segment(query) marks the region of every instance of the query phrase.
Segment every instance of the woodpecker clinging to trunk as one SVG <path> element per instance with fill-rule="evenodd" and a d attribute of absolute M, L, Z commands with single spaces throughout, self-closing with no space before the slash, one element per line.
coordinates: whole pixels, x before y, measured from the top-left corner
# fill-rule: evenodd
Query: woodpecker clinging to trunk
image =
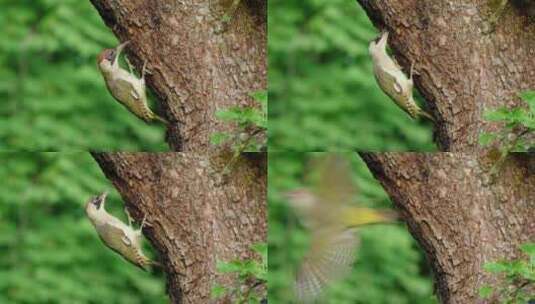
<path fill-rule="evenodd" d="M 411 67 L 409 78 L 404 74 L 399 64 L 390 57 L 386 50 L 388 36 L 388 32 L 384 31 L 378 40 L 370 42 L 369 48 L 369 52 L 372 58 L 374 75 L 381 89 L 403 110 L 413 118 L 416 118 L 421 115 L 433 121 L 435 120 L 430 114 L 422 110 L 416 103 L 413 98 L 413 64 Z"/>
<path fill-rule="evenodd" d="M 303 303 L 315 303 L 327 286 L 343 277 L 351 271 L 356 255 L 359 243 L 357 228 L 365 225 L 379 223 L 387 223 L 395 221 L 397 216 L 393 211 L 374 209 L 356 206 L 350 202 L 355 199 L 356 192 L 351 182 L 348 164 L 337 157 L 331 157 L 324 160 L 322 164 L 314 168 L 321 178 L 311 189 L 298 189 L 286 193 L 286 197 L 290 206 L 294 209 L 300 220 L 311 233 L 310 246 L 300 266 L 296 276 L 295 287 L 296 297 Z"/>
<path fill-rule="evenodd" d="M 138 231 L 131 226 L 132 221 L 127 211 L 129 224 L 127 225 L 117 218 L 105 211 L 105 202 L 107 195 L 106 191 L 100 195 L 93 197 L 88 201 L 85 208 L 86 213 L 96 230 L 100 238 L 107 247 L 120 254 L 124 259 L 145 270 L 147 265 L 154 265 L 159 266 L 159 263 L 153 262 L 142 253 L 142 229 L 145 224 L 145 217 Z"/>
<path fill-rule="evenodd" d="M 154 120 L 158 120 L 166 124 L 166 120 L 153 113 L 148 106 L 145 81 L 146 65 L 146 61 L 143 65 L 141 77 L 139 80 L 133 73 L 129 62 L 130 73 L 119 66 L 119 57 L 124 48 L 130 41 L 126 41 L 118 46 L 114 49 L 106 49 L 101 52 L 97 58 L 98 66 L 105 80 L 108 89 L 114 98 L 139 118 L 146 122 L 150 122 Z"/>

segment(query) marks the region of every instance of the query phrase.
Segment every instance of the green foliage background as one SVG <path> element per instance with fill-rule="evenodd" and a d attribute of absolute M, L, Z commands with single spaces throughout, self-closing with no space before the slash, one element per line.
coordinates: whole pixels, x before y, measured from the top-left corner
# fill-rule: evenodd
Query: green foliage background
<path fill-rule="evenodd" d="M 389 99 L 378 87 L 373 76 L 371 60 L 368 54 L 368 43 L 379 34 L 355 0 L 269 0 L 269 92 L 270 96 L 269 115 L 269 151 L 289 150 L 294 151 L 354 150 L 423 151 L 437 150 L 432 141 L 432 128 L 429 122 L 412 120 Z"/>
<path fill-rule="evenodd" d="M 108 92 L 96 66 L 96 56 L 102 49 L 116 46 L 118 42 L 88 0 L 0 0 L 0 38 L 0 124 L 0 150 L 60 151 L 69 150 L 134 150 L 155 151 L 168 150 L 163 139 L 163 125 L 149 126 L 131 114 L 112 98 Z"/>
<path fill-rule="evenodd" d="M 428 268 L 421 251 L 402 223 L 394 225 L 376 225 L 360 229 L 361 244 L 353 271 L 348 278 L 331 287 L 321 303 L 354 304 L 423 304 L 438 303 L 432 292 L 432 282 Z M 321 156 L 321 153 L 294 153 L 272 152 L 269 156 L 268 188 L 269 210 L 269 234 L 268 238 L 269 252 L 269 267 L 268 278 L 270 303 L 294 303 L 292 285 L 296 270 L 308 245 L 308 234 L 302 227 L 297 218 L 282 196 L 285 191 L 305 186 L 302 181 L 302 175 L 308 160 L 312 157 Z M 364 163 L 355 153 L 344 154 L 351 162 L 354 181 L 360 190 L 358 201 L 365 206 L 386 208 L 390 206 L 389 199 L 379 183 L 374 179 Z"/>
<path fill-rule="evenodd" d="M 110 192 L 106 207 L 115 215 L 125 220 L 123 205 L 118 194 L 104 176 L 97 164 L 88 153 L 5 153 L 0 153 L 0 179 L 4 181 L 0 193 L 0 303 L 30 304 L 35 303 L 122 303 L 126 304 L 147 303 L 168 303 L 163 275 L 147 273 L 130 264 L 103 245 L 85 214 L 83 206 L 91 196 L 106 190 Z"/>

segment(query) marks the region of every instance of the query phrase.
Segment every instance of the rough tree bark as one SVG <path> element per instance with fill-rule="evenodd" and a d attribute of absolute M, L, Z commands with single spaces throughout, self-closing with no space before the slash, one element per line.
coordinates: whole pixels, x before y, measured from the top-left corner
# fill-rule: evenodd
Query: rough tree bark
<path fill-rule="evenodd" d="M 227 26 L 223 22 L 223 17 L 231 5 L 232 0 L 91 0 L 108 27 L 123 41 L 132 41 L 125 51 L 140 71 L 144 60 L 152 74 L 147 76 L 147 84 L 157 95 L 166 117 L 169 121 L 166 139 L 173 151 L 207 151 L 210 147 L 209 137 L 216 132 L 233 132 L 234 126 L 216 119 L 215 112 L 232 106 L 257 106 L 248 93 L 267 89 L 267 61 L 266 57 L 267 27 L 267 9 L 265 0 L 242 1 Z"/>
<path fill-rule="evenodd" d="M 92 153 L 106 175 L 113 183 L 120 193 L 132 217 L 139 222 L 145 215 L 151 226 L 144 228 L 144 234 L 159 253 L 161 261 L 167 274 L 167 289 L 172 303 L 212 303 L 210 292 L 213 285 L 217 283 L 227 286 L 234 286 L 235 276 L 218 274 L 215 268 L 217 261 L 257 258 L 249 248 L 253 244 L 266 241 L 267 232 L 266 201 L 266 155 L 262 153 L 249 154 L 241 157 L 230 169 L 229 174 L 221 174 L 229 159 L 219 155 L 199 156 L 192 153 Z M 260 291 L 266 293 L 266 286 L 260 286 Z"/>
<path fill-rule="evenodd" d="M 442 303 L 487 303 L 478 298 L 478 289 L 485 283 L 496 283 L 497 278 L 482 269 L 483 263 L 505 259 L 520 258 L 519 245 L 528 241 L 535 242 L 535 157 L 525 153 L 511 154 L 496 175 L 489 173 L 495 160 L 485 155 L 454 153 L 360 153 L 374 175 L 382 184 L 409 227 L 410 231 L 423 248 L 434 270 L 437 293 Z"/>
<path fill-rule="evenodd" d="M 512 107 L 522 104 L 517 94 L 522 91 L 535 88 L 535 22 L 528 17 L 525 12 L 510 3 L 504 14 L 498 21 L 495 32 L 489 34 L 487 21 L 491 14 L 487 0 L 464 0 L 448 1 L 426 0 L 357 0 L 378 29 L 390 31 L 389 44 L 405 71 L 409 71 L 411 63 L 415 63 L 415 69 L 421 74 L 415 76 L 415 84 L 427 102 L 427 106 L 437 119 L 436 140 L 441 151 L 474 151 L 478 149 L 478 137 L 481 132 L 496 131 L 501 125 L 484 121 L 482 117 L 484 110 L 501 106 Z"/>

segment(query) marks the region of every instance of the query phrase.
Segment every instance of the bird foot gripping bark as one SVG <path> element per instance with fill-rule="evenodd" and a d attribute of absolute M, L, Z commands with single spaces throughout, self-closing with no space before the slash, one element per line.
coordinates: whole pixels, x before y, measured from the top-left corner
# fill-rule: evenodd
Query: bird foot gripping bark
<path fill-rule="evenodd" d="M 141 222 L 141 224 L 139 230 L 141 230 L 145 227 L 152 227 L 152 224 L 146 220 L 147 216 L 146 214 L 145 214 Z M 127 216 L 128 222 L 130 227 L 132 227 L 132 223 L 134 222 L 133 218 L 130 214 L 127 208 L 125 206 L 124 211 Z"/>

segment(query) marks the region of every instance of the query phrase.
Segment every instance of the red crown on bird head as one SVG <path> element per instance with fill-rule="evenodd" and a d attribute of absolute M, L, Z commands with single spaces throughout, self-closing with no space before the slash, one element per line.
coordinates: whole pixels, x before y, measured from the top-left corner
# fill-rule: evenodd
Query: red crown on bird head
<path fill-rule="evenodd" d="M 114 60 L 117 55 L 117 53 L 119 53 L 123 50 L 125 46 L 129 44 L 131 42 L 128 40 L 122 43 L 114 49 L 106 49 L 101 52 L 97 58 L 97 64 L 99 64 L 106 59 L 107 60 L 111 62 Z"/>
<path fill-rule="evenodd" d="M 97 57 L 97 64 L 101 63 L 102 61 L 107 60 L 111 62 L 115 59 L 116 54 L 116 50 L 114 49 L 104 49 Z"/>

